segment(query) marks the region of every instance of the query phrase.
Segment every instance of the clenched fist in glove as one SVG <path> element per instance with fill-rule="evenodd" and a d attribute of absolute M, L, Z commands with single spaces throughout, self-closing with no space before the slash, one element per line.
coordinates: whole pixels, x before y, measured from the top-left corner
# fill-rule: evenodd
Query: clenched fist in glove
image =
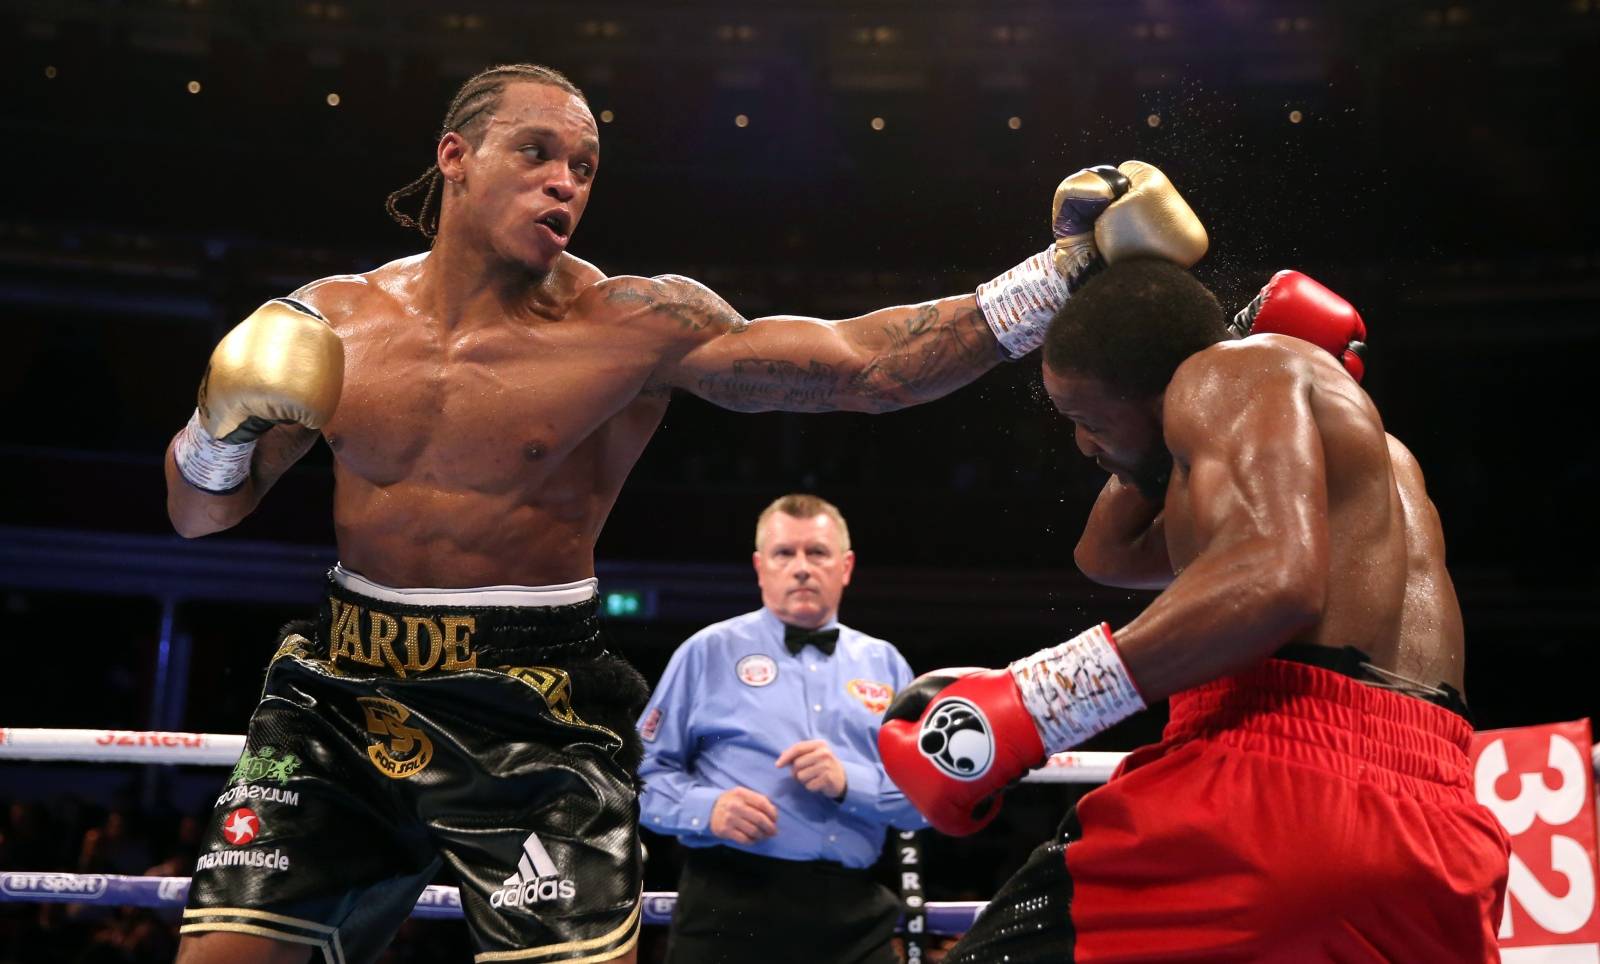
<path fill-rule="evenodd" d="M 1323 347 L 1339 359 L 1348 372 L 1359 382 L 1364 374 L 1366 327 L 1359 313 L 1346 300 L 1304 274 L 1293 270 L 1283 270 L 1276 272 L 1247 307 L 1236 314 L 1229 327 L 1241 338 L 1253 334 L 1274 333 L 1290 335 Z"/>
<path fill-rule="evenodd" d="M 1000 670 L 966 668 L 935 671 L 918 678 L 897 696 L 887 711 L 877 739 L 887 774 L 936 829 L 951 835 L 967 835 L 985 827 L 998 813 L 1002 792 L 1053 753 L 1075 745 L 1146 706 L 1120 657 L 1109 627 L 1102 624 L 1058 646 L 1043 650 Z"/>
<path fill-rule="evenodd" d="M 977 288 L 978 305 L 998 341 L 1011 357 L 1020 358 L 1041 344 L 1049 323 L 1070 295 L 1102 264 L 1134 257 L 1159 257 L 1188 268 L 1201 258 L 1209 245 L 1204 227 L 1161 170 L 1139 161 L 1128 161 L 1117 167 L 1105 165 L 1080 170 L 1061 182 L 1051 205 L 1054 245 Z"/>

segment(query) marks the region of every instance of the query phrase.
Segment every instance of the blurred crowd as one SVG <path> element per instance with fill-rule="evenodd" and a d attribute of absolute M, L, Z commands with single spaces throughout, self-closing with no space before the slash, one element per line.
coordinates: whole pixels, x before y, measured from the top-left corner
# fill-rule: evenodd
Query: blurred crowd
<path fill-rule="evenodd" d="M 194 816 L 156 807 L 146 812 L 131 806 L 102 807 L 71 796 L 45 802 L 10 800 L 0 812 L 0 871 L 47 871 L 162 876 L 186 876 L 194 865 L 201 824 Z M 137 964 L 171 961 L 175 952 L 179 911 L 120 908 L 82 904 L 9 904 L 0 906 L 0 962 L 22 964 L 34 962 L 127 962 Z"/>

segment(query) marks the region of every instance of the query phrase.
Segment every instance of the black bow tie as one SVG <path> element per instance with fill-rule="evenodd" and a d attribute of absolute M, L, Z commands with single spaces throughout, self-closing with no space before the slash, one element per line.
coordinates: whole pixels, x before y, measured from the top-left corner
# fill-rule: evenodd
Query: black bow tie
<path fill-rule="evenodd" d="M 834 653 L 840 630 L 836 628 L 823 630 L 808 630 L 797 626 L 785 625 L 784 642 L 791 654 L 798 656 L 805 645 L 810 644 L 825 654 L 830 656 Z"/>

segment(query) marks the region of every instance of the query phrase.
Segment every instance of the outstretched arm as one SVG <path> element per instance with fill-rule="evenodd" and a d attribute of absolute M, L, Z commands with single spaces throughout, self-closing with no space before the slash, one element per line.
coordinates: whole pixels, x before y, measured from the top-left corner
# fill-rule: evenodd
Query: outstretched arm
<path fill-rule="evenodd" d="M 1154 256 L 1191 266 L 1209 243 L 1198 220 L 1159 169 L 1133 160 L 1118 167 L 1088 168 L 1069 176 L 1058 186 L 1051 209 L 1054 243 L 966 295 L 883 309 L 838 322 L 784 315 L 747 321 L 710 290 L 684 277 L 618 278 L 604 283 L 605 298 L 614 311 L 652 316 L 683 334 L 654 374 L 651 387 L 683 388 L 720 405 L 741 411 L 888 411 L 938 398 L 970 382 L 1006 357 L 1020 358 L 1039 346 L 1055 313 L 1103 260 L 1111 263 L 1123 257 Z"/>
<path fill-rule="evenodd" d="M 608 284 L 607 301 L 630 312 L 648 313 L 678 328 L 682 353 L 670 353 L 652 381 L 657 385 L 684 389 L 723 407 L 741 411 L 888 411 L 935 399 L 965 385 L 1005 358 L 973 295 L 889 308 L 841 321 L 784 316 L 747 320 L 705 286 L 676 275 L 651 279 L 614 278 Z"/>

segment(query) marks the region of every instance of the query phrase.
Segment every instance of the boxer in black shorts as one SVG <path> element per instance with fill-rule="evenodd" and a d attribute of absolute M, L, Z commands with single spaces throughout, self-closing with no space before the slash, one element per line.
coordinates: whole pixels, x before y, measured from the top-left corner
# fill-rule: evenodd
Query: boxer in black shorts
<path fill-rule="evenodd" d="M 465 624 L 508 587 L 530 587 L 534 599 L 586 581 L 592 606 L 595 542 L 626 477 L 660 422 L 675 388 L 739 411 L 885 411 L 937 398 L 1038 345 L 1045 321 L 1100 259 L 1133 250 L 1191 264 L 1204 251 L 1205 233 L 1168 181 L 1147 164 L 1087 170 L 1067 178 L 1057 196 L 1056 243 L 972 293 L 880 310 L 837 323 L 791 316 L 746 320 L 714 293 L 685 277 L 610 277 L 565 250 L 587 203 L 599 162 L 598 129 L 580 92 L 557 71 L 512 64 L 470 78 L 449 107 L 416 216 L 391 211 L 432 240 L 430 250 L 359 275 L 324 278 L 263 306 L 228 334 L 210 357 L 196 411 L 165 459 L 169 514 L 178 532 L 193 538 L 237 525 L 320 436 L 334 452 L 334 520 L 341 564 L 392 607 L 426 587 L 486 589 L 464 612 L 436 615 L 352 602 L 361 615 L 323 625 L 273 663 L 241 776 L 224 797 L 202 856 L 179 962 L 305 961 L 320 948 L 327 959 L 371 960 L 439 861 L 454 867 L 482 960 L 599 961 L 634 957 L 629 919 L 640 881 L 634 841 L 635 806 L 620 745 L 604 736 L 633 730 L 586 709 L 621 671 L 569 666 L 573 722 L 562 721 L 536 678 L 563 665 L 537 631 L 507 649 Z M 499 893 L 524 896 L 514 914 L 492 905 Z M 521 610 L 503 625 L 551 626 Z M 254 792 L 263 810 L 232 820 Z M 556 886 L 512 887 L 513 873 Z M 632 686 L 607 697 L 644 703 Z"/>
<path fill-rule="evenodd" d="M 329 961 L 373 959 L 411 911 L 418 893 L 446 863 L 461 883 L 462 904 L 482 960 L 522 948 L 580 947 L 602 958 L 632 944 L 639 928 L 639 859 L 633 774 L 639 758 L 633 720 L 645 684 L 627 664 L 601 650 L 592 581 L 539 590 L 417 594 L 387 592 L 336 568 L 321 619 L 286 627 L 242 756 L 213 812 L 209 832 L 228 845 L 201 856 L 181 932 L 226 932 L 264 936 L 321 950 Z M 474 596 L 490 596 L 497 605 L 474 604 Z"/>

